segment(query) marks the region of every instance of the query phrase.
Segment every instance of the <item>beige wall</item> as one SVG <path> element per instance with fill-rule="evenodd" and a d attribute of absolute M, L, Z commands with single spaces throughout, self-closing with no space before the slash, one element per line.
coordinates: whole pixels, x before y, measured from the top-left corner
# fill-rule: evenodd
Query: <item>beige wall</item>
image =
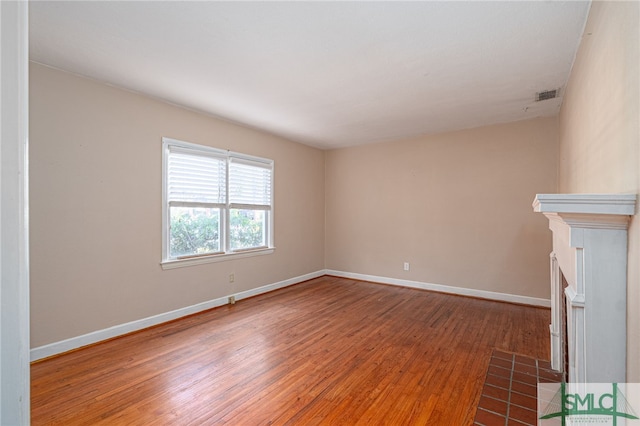
<path fill-rule="evenodd" d="M 551 236 L 546 218 L 533 212 L 531 205 L 536 193 L 554 193 L 557 188 L 557 162 L 558 138 L 556 118 L 543 118 L 394 142 L 329 151 L 326 157 L 326 225 L 325 262 L 327 269 L 549 299 L 548 256 L 551 250 Z M 410 262 L 411 271 L 403 271 L 404 261 Z"/>
<path fill-rule="evenodd" d="M 35 64 L 31 64 L 30 93 L 31 301 L 31 346 L 35 347 L 224 296 L 228 294 L 261 286 L 324 269 L 324 152 L 315 149 Z M 161 257 L 161 140 L 164 136 L 275 159 L 275 254 L 163 271 L 159 264 Z M 228 284 L 228 275 L 235 272 L 235 284 Z"/>
<path fill-rule="evenodd" d="M 577 55 L 567 87 L 560 116 L 560 152 L 559 191 L 566 193 L 636 193 L 640 192 L 640 110 L 638 106 L 640 98 L 639 15 L 639 2 L 593 2 L 582 42 Z M 628 302 L 628 382 L 640 382 L 640 311 L 640 216 L 636 215 L 632 220 L 629 232 Z"/>

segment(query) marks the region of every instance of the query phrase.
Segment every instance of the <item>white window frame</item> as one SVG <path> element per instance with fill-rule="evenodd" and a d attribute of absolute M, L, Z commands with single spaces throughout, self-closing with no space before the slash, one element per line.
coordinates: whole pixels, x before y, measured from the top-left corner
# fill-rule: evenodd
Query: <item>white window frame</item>
<path fill-rule="evenodd" d="M 230 260 L 239 258 L 270 254 L 275 251 L 273 226 L 274 222 L 274 164 L 273 160 L 187 142 L 163 136 L 162 141 L 162 256 L 161 265 L 163 269 L 170 269 L 194 265 Z M 221 252 L 198 256 L 182 258 L 170 258 L 170 247 L 168 185 L 168 163 L 170 146 L 191 150 L 196 154 L 211 155 L 217 157 L 222 157 L 226 159 L 226 179 L 227 193 L 225 205 L 221 207 L 221 231 L 220 240 Z M 265 247 L 232 250 L 230 247 L 229 234 L 230 227 L 229 222 L 230 210 L 234 208 L 244 208 L 252 206 L 239 206 L 231 203 L 229 192 L 229 176 L 230 164 L 233 159 L 263 164 L 271 169 L 271 193 L 270 208 L 266 209 L 258 208 L 258 210 L 264 210 L 267 216 L 266 223 Z"/>

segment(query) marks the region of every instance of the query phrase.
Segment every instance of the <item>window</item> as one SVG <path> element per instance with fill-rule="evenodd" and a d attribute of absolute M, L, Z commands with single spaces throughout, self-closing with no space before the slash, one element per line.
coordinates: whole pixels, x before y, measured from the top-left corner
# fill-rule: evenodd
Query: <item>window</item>
<path fill-rule="evenodd" d="M 163 265 L 183 266 L 220 260 L 233 256 L 265 254 L 273 251 L 272 237 L 273 219 L 272 209 L 273 183 L 273 160 L 265 159 L 188 143 L 163 137 Z"/>

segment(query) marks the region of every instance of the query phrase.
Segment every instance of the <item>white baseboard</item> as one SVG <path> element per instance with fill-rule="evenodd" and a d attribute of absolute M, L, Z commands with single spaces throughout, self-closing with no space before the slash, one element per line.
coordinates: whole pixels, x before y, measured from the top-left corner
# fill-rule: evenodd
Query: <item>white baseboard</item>
<path fill-rule="evenodd" d="M 341 277 L 392 285 L 421 289 L 452 294 L 475 297 L 492 300 L 522 304 L 550 308 L 550 300 L 546 299 L 496 292 L 458 287 L 392 278 L 355 273 L 332 270 L 325 270 L 325 274 Z"/>
<path fill-rule="evenodd" d="M 227 304 L 229 296 L 234 296 L 236 301 L 282 288 L 325 275 L 325 270 L 320 270 L 315 272 L 292 278 L 286 280 L 218 298 L 164 313 L 118 325 L 101 330 L 34 348 L 30 350 L 30 361 L 34 361 L 72 350 L 156 325 L 199 312 Z"/>
<path fill-rule="evenodd" d="M 493 300 L 544 307 L 550 307 L 550 300 L 510 294 L 464 288 L 399 279 L 325 269 L 286 280 L 218 298 L 164 313 L 118 325 L 101 330 L 34 348 L 30 350 L 30 358 L 32 362 L 55 355 L 156 325 L 227 304 L 229 296 L 234 296 L 237 301 L 285 287 L 325 275 L 329 275 L 360 280 L 460 295 L 476 297 Z"/>

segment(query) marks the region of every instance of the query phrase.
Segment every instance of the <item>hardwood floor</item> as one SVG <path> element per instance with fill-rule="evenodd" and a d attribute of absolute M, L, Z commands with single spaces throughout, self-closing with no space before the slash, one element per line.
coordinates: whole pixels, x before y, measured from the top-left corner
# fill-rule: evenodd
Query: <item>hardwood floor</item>
<path fill-rule="evenodd" d="M 32 365 L 32 425 L 53 424 L 211 425 L 216 424 L 247 425 L 285 424 L 294 425 L 380 424 L 417 425 L 471 425 L 493 348 L 548 360 L 548 310 L 326 276 L 89 347 Z"/>

